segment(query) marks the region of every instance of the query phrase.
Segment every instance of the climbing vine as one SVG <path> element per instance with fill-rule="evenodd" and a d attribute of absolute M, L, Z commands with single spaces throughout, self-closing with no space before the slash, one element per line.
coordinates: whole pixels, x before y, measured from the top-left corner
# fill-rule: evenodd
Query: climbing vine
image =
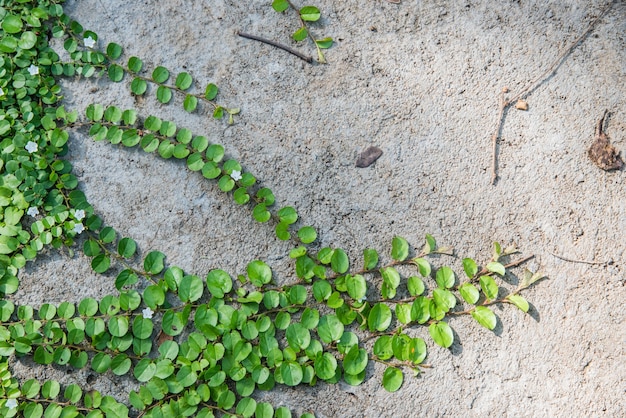
<path fill-rule="evenodd" d="M 187 416 L 290 417 L 290 409 L 255 400 L 255 391 L 319 382 L 361 384 L 370 362 L 381 363 L 385 368 L 380 384 L 388 391 L 400 390 L 407 372 L 418 375 L 425 365 L 429 343 L 406 332 L 423 326 L 435 344 L 448 349 L 455 341 L 449 321 L 466 314 L 491 331 L 499 321 L 490 306 L 507 303 L 527 312 L 530 306 L 520 293 L 542 277 L 541 273 L 523 271 L 517 287 L 508 289 L 502 278 L 530 258 L 513 259 L 519 250 L 494 244 L 493 254 L 482 263 L 465 257 L 460 275 L 440 261 L 453 254 L 452 248 L 439 246 L 430 234 L 417 248 L 398 235 L 382 249 L 364 248 L 361 263 L 350 265 L 348 254 L 341 248 L 324 247 L 315 251 L 319 233 L 313 226 L 303 225 L 295 207 L 275 207 L 275 194 L 220 145 L 176 123 L 115 106 L 90 105 L 83 116 L 62 106 L 59 77 L 104 77 L 127 84 L 131 94 L 138 96 L 154 91 L 159 102 L 167 105 L 174 95 L 181 95 L 186 112 L 200 112 L 199 101 L 206 103 L 212 116 L 232 124 L 240 109 L 218 103 L 219 87 L 211 83 L 201 92 L 192 91 L 193 77 L 185 72 L 174 75 L 162 65 L 148 71 L 139 57 L 124 59 L 122 46 L 110 42 L 100 51 L 98 36 L 64 14 L 61 1 L 16 2 L 0 0 L 1 35 L 0 44 L 0 172 L 0 415 L 34 417 L 158 417 Z M 248 207 L 254 220 L 272 227 L 278 239 L 292 242 L 293 276 L 287 283 L 277 283 L 270 267 L 259 255 L 251 255 L 245 271 L 233 273 L 218 268 L 202 273 L 188 272 L 166 262 L 166 255 L 156 249 L 139 258 L 137 243 L 104 223 L 83 192 L 66 156 L 70 132 L 83 129 L 95 140 L 158 154 L 159 158 L 184 160 L 188 169 L 213 182 L 237 204 Z M 89 298 L 35 307 L 13 302 L 10 296 L 19 290 L 19 270 L 45 250 L 80 247 L 96 273 L 112 276 L 117 292 L 99 299 Z M 117 399 L 74 383 L 64 385 L 54 380 L 41 381 L 14 376 L 10 363 L 16 358 L 30 357 L 34 362 L 130 377 L 139 383 L 139 390 L 130 392 L 127 399 Z M 48 43 L 52 37 L 61 39 L 70 60 L 64 62 Z M 285 10 L 292 3 L 273 2 Z"/>

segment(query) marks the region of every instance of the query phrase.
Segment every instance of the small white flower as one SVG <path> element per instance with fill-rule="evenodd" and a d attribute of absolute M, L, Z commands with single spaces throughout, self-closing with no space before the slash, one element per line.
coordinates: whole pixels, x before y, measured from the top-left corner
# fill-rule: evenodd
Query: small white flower
<path fill-rule="evenodd" d="M 82 233 L 85 229 L 82 223 L 79 223 L 75 224 L 72 231 L 77 234 L 78 234 Z"/>
<path fill-rule="evenodd" d="M 366 301 L 367 299 L 366 295 L 365 297 L 364 295 L 360 300 L 359 298 L 359 302 L 362 303 Z"/>
<path fill-rule="evenodd" d="M 30 141 L 26 144 L 25 149 L 30 153 L 32 153 L 37 151 L 38 149 L 38 145 L 36 142 Z"/>
<path fill-rule="evenodd" d="M 39 211 L 37 207 L 29 207 L 28 211 L 27 209 L 27 214 L 32 217 L 34 217 L 39 214 Z"/>
<path fill-rule="evenodd" d="M 84 210 L 76 210 L 74 214 L 74 218 L 79 221 L 80 221 L 85 218 L 85 214 Z"/>
<path fill-rule="evenodd" d="M 142 310 L 142 315 L 144 319 L 150 319 L 153 317 L 154 311 L 153 311 L 148 307 Z"/>
<path fill-rule="evenodd" d="M 88 48 L 92 48 L 95 46 L 96 42 L 91 36 L 88 37 L 83 39 L 84 45 Z"/>
<path fill-rule="evenodd" d="M 240 171 L 236 170 L 233 170 L 230 175 L 233 180 L 236 181 L 241 180 L 242 176 Z"/>
<path fill-rule="evenodd" d="M 0 86 L 0 97 L 4 95 L 4 92 L 2 88 Z"/>
<path fill-rule="evenodd" d="M 12 398 L 6 401 L 5 406 L 6 407 L 10 410 L 17 408 L 18 404 L 17 400 Z"/>
<path fill-rule="evenodd" d="M 33 76 L 39 74 L 39 67 L 34 65 L 35 64 L 31 64 L 28 68 L 28 71 L 32 77 Z"/>

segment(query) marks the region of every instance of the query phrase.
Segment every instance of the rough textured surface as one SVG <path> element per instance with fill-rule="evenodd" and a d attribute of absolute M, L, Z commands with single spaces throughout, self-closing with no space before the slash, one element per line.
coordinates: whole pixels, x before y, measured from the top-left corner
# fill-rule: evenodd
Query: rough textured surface
<path fill-rule="evenodd" d="M 136 108 L 139 113 L 171 120 L 218 143 L 275 192 L 279 205 L 295 205 L 305 223 L 318 227 L 320 244 L 344 247 L 356 261 L 365 246 L 387 251 L 392 237 L 398 233 L 419 247 L 426 232 L 435 235 L 440 243 L 454 245 L 457 254 L 488 262 L 492 241 L 518 245 L 524 253 L 537 255 L 529 265 L 550 277 L 524 294 L 534 304 L 529 316 L 508 305 L 497 311 L 500 323 L 493 334 L 466 317 L 450 321 L 457 334 L 452 351 L 429 344 L 429 369 L 418 378 L 408 378 L 400 391 L 390 395 L 380 387 L 382 368 L 372 366 L 363 386 L 325 385 L 278 390 L 261 396 L 299 412 L 314 410 L 318 417 L 398 416 L 621 416 L 626 408 L 626 329 L 623 302 L 626 297 L 626 192 L 624 171 L 604 172 L 586 157 L 599 115 L 608 108 L 612 115 L 607 131 L 615 148 L 626 150 L 626 3 L 618 1 L 593 32 L 550 77 L 527 97 L 529 111 L 508 110 L 499 149 L 499 182 L 490 186 L 491 143 L 500 90 L 507 85 L 514 94 L 537 76 L 585 29 L 607 1 L 463 1 L 427 0 L 397 4 L 375 0 L 315 1 L 325 16 L 314 32 L 339 41 L 326 55 L 330 65 L 310 65 L 282 51 L 235 35 L 236 29 L 288 43 L 297 22 L 294 14 L 279 15 L 270 8 L 270 0 L 242 2 L 232 0 L 143 2 L 86 0 L 68 1 L 67 12 L 100 36 L 99 47 L 111 41 L 124 45 L 125 57 L 140 56 L 149 68 L 162 64 L 173 72 L 189 71 L 200 88 L 213 81 L 220 86 L 219 102 L 243 109 L 234 126 L 211 120 L 204 106 L 199 114 L 185 114 L 180 105 L 160 106 L 151 98 L 134 101 L 125 85 L 103 81 L 66 81 L 67 105 L 80 110 L 92 102 Z M 218 266 L 232 273 L 242 272 L 249 259 L 266 258 L 281 278 L 289 273 L 288 244 L 276 241 L 270 227 L 254 223 L 247 209 L 238 207 L 213 184 L 186 170 L 184 164 L 92 141 L 81 131 L 71 135 L 71 158 L 88 198 L 109 225 L 136 239 L 143 252 L 156 248 L 167 254 L 169 263 L 200 274 Z M 114 291 L 113 281 L 92 274 L 84 257 L 52 253 L 27 266 L 16 300 L 34 304 L 101 296 Z M 107 375 L 93 380 L 93 387 L 122 397 L 129 387 L 126 381 Z M 385 152 L 372 166 L 359 170 L 354 163 L 359 153 L 374 144 Z M 59 370 L 36 367 L 22 371 L 40 377 L 58 375 Z M 63 379 L 83 383 L 89 373 L 80 371 Z M 591 264 L 566 261 L 553 255 L 599 263 Z M 298 48 L 314 55 L 313 46 L 305 44 Z"/>

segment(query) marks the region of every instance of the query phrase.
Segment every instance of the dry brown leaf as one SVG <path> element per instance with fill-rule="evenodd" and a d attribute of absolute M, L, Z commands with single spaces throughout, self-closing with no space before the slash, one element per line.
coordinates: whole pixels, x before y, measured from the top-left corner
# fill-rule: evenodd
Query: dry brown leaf
<path fill-rule="evenodd" d="M 600 168 L 607 171 L 611 170 L 620 169 L 624 163 L 620 156 L 618 151 L 611 145 L 608 137 L 603 130 L 603 124 L 608 111 L 607 110 L 597 124 L 594 141 L 588 151 L 589 158 Z"/>
<path fill-rule="evenodd" d="M 375 146 L 371 146 L 361 153 L 356 162 L 356 167 L 363 168 L 367 167 L 374 163 L 383 153 L 381 149 Z"/>

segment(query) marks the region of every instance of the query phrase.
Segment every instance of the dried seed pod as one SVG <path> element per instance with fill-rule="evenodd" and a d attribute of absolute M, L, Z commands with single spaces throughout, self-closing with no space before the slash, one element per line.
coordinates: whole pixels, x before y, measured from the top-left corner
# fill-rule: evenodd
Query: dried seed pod
<path fill-rule="evenodd" d="M 361 153 L 356 162 L 356 167 L 363 168 L 367 167 L 374 163 L 383 153 L 381 149 L 375 146 L 371 146 Z"/>
<path fill-rule="evenodd" d="M 516 102 L 515 107 L 516 109 L 525 111 L 528 110 L 528 103 L 525 101 L 521 99 L 520 99 Z"/>
<path fill-rule="evenodd" d="M 607 171 L 611 170 L 620 169 L 624 163 L 620 156 L 618 151 L 610 144 L 609 139 L 605 132 L 603 130 L 603 123 L 609 110 L 606 110 L 598 123 L 596 128 L 594 141 L 588 151 L 589 158 L 600 168 Z"/>

